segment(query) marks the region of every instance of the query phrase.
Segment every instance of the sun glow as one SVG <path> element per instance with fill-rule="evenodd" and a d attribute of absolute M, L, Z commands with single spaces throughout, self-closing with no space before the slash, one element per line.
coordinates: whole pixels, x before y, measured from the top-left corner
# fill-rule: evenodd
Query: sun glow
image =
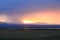
<path fill-rule="evenodd" d="M 23 21 L 24 19 L 23 23 L 28 24 L 33 24 L 38 22 L 42 22 L 50 24 L 60 24 L 60 12 L 58 11 L 48 11 L 44 12 L 34 12 L 27 14 L 25 14 L 22 18 Z"/>
<path fill-rule="evenodd" d="M 33 24 L 34 22 L 28 20 L 24 20 L 23 23 L 26 24 Z"/>

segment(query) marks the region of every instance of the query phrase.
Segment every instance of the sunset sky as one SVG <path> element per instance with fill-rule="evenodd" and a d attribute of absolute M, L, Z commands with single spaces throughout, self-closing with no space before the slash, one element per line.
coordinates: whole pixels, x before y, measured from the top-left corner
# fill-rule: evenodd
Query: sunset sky
<path fill-rule="evenodd" d="M 0 22 L 14 23 L 41 23 L 54 24 L 60 24 L 60 0 L 0 0 Z"/>

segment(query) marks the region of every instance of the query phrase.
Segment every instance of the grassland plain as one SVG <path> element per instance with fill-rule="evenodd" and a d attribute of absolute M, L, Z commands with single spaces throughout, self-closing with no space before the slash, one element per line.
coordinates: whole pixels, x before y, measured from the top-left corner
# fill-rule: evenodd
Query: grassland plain
<path fill-rule="evenodd" d="M 0 40 L 60 40 L 60 29 L 0 29 Z"/>

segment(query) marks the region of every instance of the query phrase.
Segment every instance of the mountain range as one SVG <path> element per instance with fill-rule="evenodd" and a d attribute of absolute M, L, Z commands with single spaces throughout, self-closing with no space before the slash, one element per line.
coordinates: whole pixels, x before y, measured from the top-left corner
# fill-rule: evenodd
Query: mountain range
<path fill-rule="evenodd" d="M 48 28 L 46 29 L 52 28 L 56 28 L 54 29 L 59 28 L 60 28 L 60 25 L 49 25 L 46 23 L 42 23 L 30 24 L 19 24 L 7 23 L 0 22 L 0 28 L 7 28 L 5 29 L 11 28 L 16 29 L 17 28 L 21 28 L 19 29 L 23 28 L 21 29 L 26 28 L 46 28 L 44 29 Z"/>

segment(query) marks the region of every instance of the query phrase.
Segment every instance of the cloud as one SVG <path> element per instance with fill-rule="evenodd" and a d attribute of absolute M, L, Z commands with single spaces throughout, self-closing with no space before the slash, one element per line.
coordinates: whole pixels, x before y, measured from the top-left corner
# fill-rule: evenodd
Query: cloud
<path fill-rule="evenodd" d="M 19 21 L 17 20 L 20 20 L 23 16 L 27 14 L 31 14 L 33 12 L 39 12 L 37 11 L 41 12 L 44 11 L 48 9 L 48 10 L 52 9 L 56 10 L 57 8 L 57 11 L 60 7 L 60 3 L 56 0 L 0 0 L 0 16 L 2 14 L 7 15 L 9 19 L 13 22 L 18 23 Z M 40 12 L 39 14 L 41 14 Z"/>

